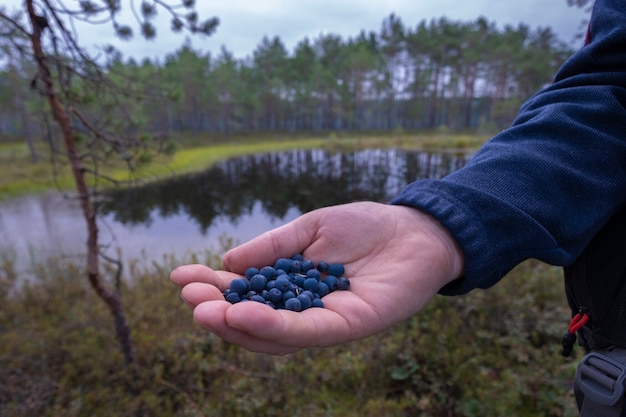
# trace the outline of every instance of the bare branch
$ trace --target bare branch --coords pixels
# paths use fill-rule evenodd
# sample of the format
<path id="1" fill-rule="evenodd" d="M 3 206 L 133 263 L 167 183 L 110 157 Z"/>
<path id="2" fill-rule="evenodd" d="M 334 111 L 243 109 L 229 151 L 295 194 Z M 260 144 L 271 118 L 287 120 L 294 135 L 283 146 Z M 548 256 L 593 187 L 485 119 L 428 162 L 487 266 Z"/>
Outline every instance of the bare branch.
<path id="1" fill-rule="evenodd" d="M 184 16 L 176 11 L 176 9 L 189 7 L 184 3 L 178 6 L 173 6 L 168 4 L 162 0 L 153 0 L 155 4 L 157 4 L 167 10 L 171 15 L 173 19 L 172 23 L 177 22 L 174 26 L 175 31 L 179 31 L 183 26 L 192 33 L 198 33 L 207 36 L 211 35 L 215 30 L 220 20 L 216 18 L 210 18 L 203 23 L 198 25 L 196 12 L 192 12 Z M 182 18 L 188 23 L 185 25 Z"/>
<path id="2" fill-rule="evenodd" d="M 4 20 L 11 25 L 17 30 L 23 33 L 24 35 L 29 36 L 32 34 L 23 26 L 16 20 L 7 15 L 3 10 L 0 10 L 0 19 Z M 10 36 L 10 34 L 2 34 L 2 36 Z"/>
<path id="3" fill-rule="evenodd" d="M 130 8 L 132 12 L 132 13 L 137 21 L 137 22 L 142 23 L 143 19 L 141 18 L 136 10 L 135 6 L 135 2 L 134 0 L 130 0 Z"/>
<path id="4" fill-rule="evenodd" d="M 73 34 L 68 31 L 59 15 L 56 10 L 52 5 L 49 0 L 43 0 L 48 9 L 50 10 L 55 21 L 57 26 L 61 32 L 66 43 L 69 47 L 69 49 L 72 55 L 76 54 L 85 61 L 93 63 L 93 61 L 84 51 L 77 43 Z"/>
<path id="5" fill-rule="evenodd" d="M 124 183 L 124 181 L 121 181 L 105 175 L 100 172 L 99 171 L 88 168 L 84 168 L 84 172 L 90 174 L 99 179 L 102 179 L 116 186 L 118 186 Z"/>
<path id="6" fill-rule="evenodd" d="M 100 20 L 93 20 L 82 11 L 75 11 L 71 10 L 64 4 L 62 0 L 55 0 L 61 4 L 61 9 L 56 9 L 57 12 L 68 15 L 68 18 L 74 19 L 88 23 L 97 25 L 110 23 L 112 19 L 111 16 L 105 17 Z M 109 9 L 103 8 L 97 13 L 100 14 L 105 12 Z"/>
<path id="7" fill-rule="evenodd" d="M 90 132 L 95 136 L 100 139 L 107 143 L 121 148 L 125 145 L 120 141 L 116 139 L 109 136 L 99 129 L 95 128 L 76 108 L 71 108 L 70 110 L 72 114 L 74 114 L 88 130 Z"/>

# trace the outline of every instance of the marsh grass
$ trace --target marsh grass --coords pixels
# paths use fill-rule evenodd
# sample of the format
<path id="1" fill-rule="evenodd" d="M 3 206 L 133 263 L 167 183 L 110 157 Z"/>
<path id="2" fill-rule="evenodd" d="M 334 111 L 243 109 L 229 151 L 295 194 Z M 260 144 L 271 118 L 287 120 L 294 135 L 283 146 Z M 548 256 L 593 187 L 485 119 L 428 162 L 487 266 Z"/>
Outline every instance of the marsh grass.
<path id="1" fill-rule="evenodd" d="M 282 357 L 250 353 L 210 335 L 192 322 L 191 312 L 180 300 L 179 290 L 168 281 L 169 270 L 182 263 L 199 262 L 219 267 L 219 256 L 210 252 L 179 259 L 168 256 L 153 262 L 137 261 L 126 265 L 123 295 L 140 369 L 140 381 L 133 381 L 124 369 L 108 311 L 83 280 L 84 273 L 77 265 L 52 259 L 33 268 L 35 278 L 11 293 L 0 291 L 0 415 L 13 416 L 239 416 L 362 416 L 574 416 L 574 401 L 568 389 L 577 358 L 564 359 L 559 355 L 560 337 L 570 317 L 564 299 L 560 270 L 534 262 L 523 263 L 496 287 L 461 297 L 438 297 L 422 313 L 378 336 L 336 347 L 308 350 Z M 0 274 L 11 282 L 21 279 L 5 265 Z"/>

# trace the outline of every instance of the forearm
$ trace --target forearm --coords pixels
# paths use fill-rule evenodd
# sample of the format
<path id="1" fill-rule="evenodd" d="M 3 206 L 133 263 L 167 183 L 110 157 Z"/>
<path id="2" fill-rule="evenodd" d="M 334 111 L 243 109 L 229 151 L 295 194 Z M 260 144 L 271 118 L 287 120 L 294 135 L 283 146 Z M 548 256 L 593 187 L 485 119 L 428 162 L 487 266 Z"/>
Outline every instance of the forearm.
<path id="1" fill-rule="evenodd" d="M 490 287 L 517 264 L 527 258 L 537 258 L 556 265 L 565 265 L 573 261 L 599 229 L 626 202 L 626 111 L 626 24 L 626 2 L 598 0 L 591 23 L 592 42 L 572 57 L 563 67 L 552 85 L 529 100 L 522 108 L 519 116 L 511 128 L 496 136 L 484 146 L 467 166 L 443 179 L 419 181 L 409 186 L 392 202 L 417 208 L 434 216 L 449 230 L 465 255 L 464 278 L 446 287 L 444 293 L 463 293 L 477 287 Z"/>

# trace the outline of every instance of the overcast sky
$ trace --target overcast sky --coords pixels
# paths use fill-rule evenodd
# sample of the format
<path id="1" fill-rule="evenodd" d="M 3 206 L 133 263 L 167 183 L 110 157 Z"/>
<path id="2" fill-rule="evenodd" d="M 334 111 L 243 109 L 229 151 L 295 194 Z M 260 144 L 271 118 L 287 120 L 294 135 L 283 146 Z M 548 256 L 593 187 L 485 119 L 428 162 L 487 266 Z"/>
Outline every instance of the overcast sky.
<path id="1" fill-rule="evenodd" d="M 573 42 L 574 35 L 583 31 L 581 24 L 588 17 L 588 13 L 577 8 L 568 7 L 565 0 L 223 0 L 219 1 L 197 0 L 197 9 L 201 17 L 217 16 L 221 21 L 215 34 L 209 38 L 191 37 L 191 44 L 195 49 L 217 55 L 223 45 L 239 59 L 250 55 L 264 36 L 273 37 L 279 35 L 290 53 L 305 36 L 314 39 L 321 34 L 331 33 L 340 35 L 345 39 L 356 36 L 362 30 L 378 32 L 384 19 L 392 13 L 400 17 L 405 25 L 412 27 L 422 21 L 444 16 L 455 21 L 472 21 L 482 16 L 502 27 L 507 24 L 516 25 L 523 22 L 533 28 L 550 26 L 560 37 L 574 47 L 579 46 L 580 41 Z M 159 34 L 155 41 L 146 41 L 138 37 L 128 42 L 119 41 L 114 37 L 110 26 L 97 26 L 79 30 L 79 41 L 83 46 L 92 47 L 105 44 L 114 44 L 126 57 L 162 59 L 165 55 L 176 51 L 184 42 L 186 34 L 171 34 L 165 10 L 160 10 L 161 22 L 158 26 Z M 2 4 L 11 8 L 20 4 L 22 0 L 1 0 Z M 76 4 L 76 0 L 65 0 L 67 5 Z M 129 0 L 122 0 L 123 6 L 128 9 Z"/>

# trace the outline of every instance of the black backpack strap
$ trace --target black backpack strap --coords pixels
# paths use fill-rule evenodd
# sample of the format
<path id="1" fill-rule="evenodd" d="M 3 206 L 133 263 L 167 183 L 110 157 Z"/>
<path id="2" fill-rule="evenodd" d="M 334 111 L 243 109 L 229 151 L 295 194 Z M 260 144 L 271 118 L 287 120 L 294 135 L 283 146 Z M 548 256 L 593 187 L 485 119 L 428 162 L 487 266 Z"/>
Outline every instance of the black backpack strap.
<path id="1" fill-rule="evenodd" d="M 626 349 L 614 348 L 608 350 L 594 351 L 586 355 L 578 366 L 574 382 L 574 391 L 581 417 L 623 417 L 626 413 L 624 407 L 624 401 L 626 386 Z"/>
<path id="2" fill-rule="evenodd" d="M 572 311 L 572 318 L 584 311 L 588 314 L 589 320 L 578 331 L 579 343 L 589 351 L 595 349 L 601 349 L 613 346 L 626 347 L 626 209 L 622 209 L 600 230 L 581 255 L 573 264 L 565 268 L 565 285 L 568 301 Z"/>
<path id="3" fill-rule="evenodd" d="M 581 417 L 626 417 L 626 409 L 624 402 L 626 387 L 626 209 L 622 209 L 600 230 L 581 255 L 572 265 L 565 268 L 565 285 L 568 302 L 572 310 L 572 321 L 568 330 L 563 339 L 564 355 L 569 354 L 578 334 L 578 343 L 585 348 L 587 354 L 578 366 L 574 383 L 574 390 Z"/>

